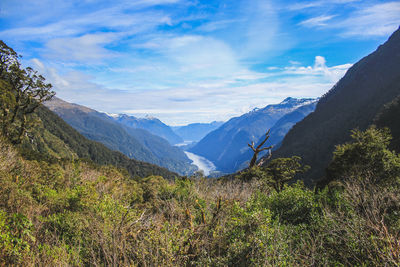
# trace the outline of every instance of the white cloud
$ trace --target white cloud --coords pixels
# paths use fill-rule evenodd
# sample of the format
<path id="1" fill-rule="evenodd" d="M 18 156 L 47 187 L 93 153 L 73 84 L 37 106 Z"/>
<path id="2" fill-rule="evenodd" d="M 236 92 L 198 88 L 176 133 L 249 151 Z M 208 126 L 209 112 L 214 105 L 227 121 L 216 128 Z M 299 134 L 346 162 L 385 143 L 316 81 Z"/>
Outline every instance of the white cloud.
<path id="1" fill-rule="evenodd" d="M 250 70 L 240 62 L 236 53 L 231 47 L 221 40 L 211 37 L 207 37 L 199 35 L 183 35 L 179 36 L 168 35 L 166 36 L 162 35 L 158 36 L 154 36 L 145 43 L 138 44 L 134 44 L 135 48 L 146 49 L 155 56 L 149 56 L 144 60 L 127 56 L 125 59 L 127 63 L 122 66 L 110 69 L 115 73 L 125 72 L 131 78 L 130 83 L 126 77 L 121 77 L 125 84 L 141 84 L 141 88 L 153 88 L 161 84 L 177 87 L 191 86 L 198 84 L 209 87 L 225 86 L 238 80 L 245 80 L 249 81 L 259 79 L 265 77 L 265 74 L 255 72 Z"/>
<path id="2" fill-rule="evenodd" d="M 326 26 L 328 21 L 335 17 L 335 15 L 324 15 L 322 16 L 314 17 L 303 21 L 298 24 L 301 25 L 309 27 Z"/>
<path id="3" fill-rule="evenodd" d="M 92 63 L 99 63 L 102 59 L 114 57 L 118 54 L 112 51 L 105 48 L 104 47 L 106 44 L 111 43 L 118 38 L 117 34 L 109 33 L 100 33 L 96 34 L 87 34 L 80 37 L 74 38 L 59 38 L 53 39 L 46 43 L 44 56 L 48 57 L 65 62 L 75 61 L 80 62 L 87 64 Z"/>
<path id="4" fill-rule="evenodd" d="M 293 4 L 288 7 L 284 7 L 287 8 L 290 10 L 296 11 L 300 10 L 313 8 L 317 8 L 325 6 L 325 7 L 331 5 L 340 5 L 352 3 L 362 1 L 360 0 L 320 0 L 316 1 L 308 1 L 301 3 L 297 3 Z"/>
<path id="5" fill-rule="evenodd" d="M 107 87 L 95 82 L 93 77 L 77 71 L 73 71 L 62 74 L 57 73 L 53 68 L 46 68 L 46 64 L 36 59 L 32 61 L 40 72 L 44 74 L 53 85 L 59 97 L 68 101 L 84 105 L 97 110 L 110 113 L 127 113 L 137 116 L 151 115 L 159 118 L 169 124 L 175 125 L 193 122 L 207 122 L 215 120 L 226 120 L 234 116 L 240 115 L 251 110 L 256 107 L 263 107 L 271 103 L 278 103 L 288 96 L 297 97 L 318 97 L 331 88 L 350 65 L 327 67 L 324 57 L 316 56 L 314 66 L 303 67 L 297 65 L 273 70 L 273 74 L 269 73 L 258 74 L 262 77 L 273 77 L 267 81 L 255 79 L 258 73 L 250 76 L 252 83 L 241 85 L 234 80 L 217 79 L 193 82 L 156 89 L 147 88 L 141 89 L 119 90 L 111 86 Z M 173 44 L 192 44 L 189 42 L 180 40 Z"/>
<path id="6" fill-rule="evenodd" d="M 338 81 L 346 72 L 353 64 L 345 64 L 329 67 L 326 64 L 326 59 L 321 56 L 315 56 L 314 66 L 290 66 L 285 68 L 285 72 L 288 74 L 305 75 L 318 76 L 323 77 L 329 81 L 332 82 Z"/>
<path id="7" fill-rule="evenodd" d="M 400 2 L 396 1 L 397 2 L 390 2 L 386 3 L 378 4 L 364 8 L 355 12 L 350 16 L 346 19 L 336 25 L 336 27 L 345 28 L 344 36 L 388 36 L 398 28 L 400 24 Z"/>
<path id="8" fill-rule="evenodd" d="M 394 1 L 392 2 L 380 3 L 371 5 L 369 2 L 363 3 L 352 7 L 351 11 L 344 13 L 346 16 L 332 15 L 321 15 L 309 18 L 299 23 L 299 25 L 306 27 L 322 27 L 329 30 L 336 29 L 341 31 L 339 34 L 345 37 L 375 37 L 388 36 L 398 28 L 400 24 L 400 1 Z M 303 5 L 303 8 L 316 7 L 323 8 L 322 2 L 318 1 Z M 348 1 L 345 0 L 341 1 L 340 0 L 327 2 L 333 4 L 342 4 Z"/>

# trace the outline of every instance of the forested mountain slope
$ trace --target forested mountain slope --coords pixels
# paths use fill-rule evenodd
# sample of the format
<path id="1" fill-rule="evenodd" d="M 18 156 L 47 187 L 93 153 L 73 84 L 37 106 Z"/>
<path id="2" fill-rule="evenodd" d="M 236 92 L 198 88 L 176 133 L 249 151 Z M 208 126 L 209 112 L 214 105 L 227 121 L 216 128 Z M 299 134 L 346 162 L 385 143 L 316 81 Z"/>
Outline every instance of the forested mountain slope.
<path id="1" fill-rule="evenodd" d="M 64 121 L 58 116 L 47 108 L 42 106 L 37 109 L 36 114 L 40 118 L 41 122 L 34 133 L 34 135 L 29 143 L 40 154 L 46 154 L 48 150 L 54 155 L 68 155 L 72 156 L 76 154 L 77 158 L 88 159 L 100 165 L 113 165 L 117 167 L 126 169 L 132 177 L 145 177 L 151 175 L 160 175 L 168 179 L 173 179 L 179 175 L 164 168 L 148 163 L 132 159 L 119 152 L 111 150 L 102 144 L 94 141 L 89 140 Z M 67 148 L 69 152 L 65 152 Z"/>
<path id="2" fill-rule="evenodd" d="M 394 150 L 398 153 L 400 152 L 400 95 L 391 102 L 385 105 L 375 118 L 374 122 L 378 127 L 382 128 L 387 127 L 390 131 L 393 139 L 389 147 Z M 398 86 L 400 89 L 400 82 Z"/>
<path id="3" fill-rule="evenodd" d="M 50 109 L 56 113 L 69 124 L 89 139 L 103 143 L 110 149 L 119 151 L 132 158 L 161 166 L 182 174 L 188 174 L 194 171 L 194 166 L 191 165 L 189 160 L 182 150 L 176 147 L 171 146 L 166 140 L 147 131 L 142 129 L 137 129 L 122 125 L 105 114 L 96 111 L 80 105 L 69 103 L 57 98 L 53 98 L 52 100 L 45 103 Z"/>
<path id="4" fill-rule="evenodd" d="M 311 169 L 308 173 L 307 183 L 321 179 L 324 175 L 324 170 L 331 159 L 335 145 L 349 140 L 350 129 L 358 128 L 364 130 L 372 123 L 379 110 L 387 103 L 391 101 L 400 94 L 400 29 L 398 29 L 389 39 L 374 52 L 353 65 L 339 82 L 325 95 L 320 99 L 315 111 L 293 127 L 285 137 L 279 150 L 274 153 L 274 157 L 288 157 L 294 155 L 301 156 L 306 164 L 310 165 Z"/>

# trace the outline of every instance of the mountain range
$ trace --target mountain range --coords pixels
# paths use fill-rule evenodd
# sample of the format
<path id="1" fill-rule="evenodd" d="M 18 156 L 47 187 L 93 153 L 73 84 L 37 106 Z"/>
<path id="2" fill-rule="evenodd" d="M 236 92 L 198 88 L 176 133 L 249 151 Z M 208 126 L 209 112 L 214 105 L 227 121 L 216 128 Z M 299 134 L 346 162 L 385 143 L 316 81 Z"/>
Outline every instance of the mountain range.
<path id="1" fill-rule="evenodd" d="M 218 121 L 214 121 L 210 123 L 194 123 L 183 126 L 175 126 L 171 127 L 174 132 L 181 137 L 184 141 L 197 142 L 199 141 L 212 131 L 213 131 L 220 127 L 224 122 Z"/>
<path id="2" fill-rule="evenodd" d="M 340 81 L 326 94 L 320 99 L 314 112 L 310 114 L 292 128 L 285 137 L 280 148 L 274 153 L 272 157 L 286 157 L 297 155 L 302 157 L 304 163 L 311 166 L 310 171 L 305 175 L 307 184 L 330 182 L 325 179 L 325 169 L 331 160 L 336 145 L 350 140 L 350 130 L 357 128 L 363 131 L 372 124 L 376 123 L 381 126 L 386 126 L 393 130 L 394 145 L 399 143 L 398 117 L 394 116 L 398 108 L 398 103 L 393 101 L 400 95 L 400 27 L 384 44 L 378 47 L 376 51 L 365 57 L 351 67 Z"/>
<path id="3" fill-rule="evenodd" d="M 265 134 L 267 130 L 272 128 L 276 125 L 273 131 L 271 131 L 271 139 L 274 143 L 269 142 L 268 144 L 277 144 L 292 125 L 314 110 L 316 100 L 308 98 L 302 99 L 297 99 L 289 97 L 280 103 L 267 106 L 261 109 L 256 109 L 239 117 L 232 118 L 217 129 L 213 131 L 206 136 L 193 147 L 189 151 L 204 157 L 216 164 L 217 170 L 228 173 L 233 172 L 245 167 L 245 162 L 251 158 L 250 148 L 246 145 L 252 141 L 257 141 Z M 286 115 L 289 115 L 284 119 L 282 118 Z"/>
<path id="4" fill-rule="evenodd" d="M 191 165 L 191 161 L 181 149 L 170 145 L 168 141 L 143 129 L 130 127 L 126 124 L 107 115 L 77 104 L 72 104 L 57 98 L 53 98 L 52 100 L 45 103 L 47 107 L 58 115 L 69 124 L 90 140 L 101 142 L 110 149 L 119 151 L 132 158 L 161 166 L 184 175 L 189 174 L 195 171 L 196 167 Z M 156 125 L 158 120 L 154 120 Z M 124 118 L 129 116 L 123 116 Z"/>

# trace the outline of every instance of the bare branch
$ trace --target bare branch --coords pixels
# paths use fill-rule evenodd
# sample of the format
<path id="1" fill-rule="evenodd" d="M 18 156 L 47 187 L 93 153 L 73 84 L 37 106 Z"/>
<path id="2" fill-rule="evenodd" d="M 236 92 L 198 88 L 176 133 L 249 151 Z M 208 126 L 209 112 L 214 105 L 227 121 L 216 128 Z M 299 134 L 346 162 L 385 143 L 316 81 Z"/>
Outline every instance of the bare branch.
<path id="1" fill-rule="evenodd" d="M 254 153 L 249 165 L 249 168 L 251 168 L 256 165 L 257 159 L 259 153 L 265 150 L 269 150 L 269 154 L 271 155 L 271 148 L 272 150 L 273 146 L 266 147 L 262 148 L 262 147 L 270 137 L 270 131 L 269 129 L 266 133 L 264 140 L 255 148 L 254 145 L 254 141 L 252 141 L 251 146 L 249 143 L 248 145 L 253 151 Z M 268 160 L 270 158 L 269 156 Z"/>

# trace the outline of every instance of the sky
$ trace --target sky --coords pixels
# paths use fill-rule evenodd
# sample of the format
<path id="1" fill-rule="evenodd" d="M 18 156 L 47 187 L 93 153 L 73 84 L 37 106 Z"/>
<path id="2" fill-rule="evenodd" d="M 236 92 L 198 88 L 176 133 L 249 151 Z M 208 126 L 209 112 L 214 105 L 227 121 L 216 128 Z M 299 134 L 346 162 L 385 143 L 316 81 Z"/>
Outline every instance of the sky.
<path id="1" fill-rule="evenodd" d="M 31 66 L 42 74 L 52 84 L 57 96 L 67 101 L 83 105 L 106 113 L 124 113 L 140 117 L 155 116 L 170 125 L 182 125 L 195 122 L 223 121 L 251 110 L 256 107 L 261 108 L 272 103 L 278 103 L 287 97 L 319 97 L 328 91 L 344 74 L 348 68 L 382 44 L 400 26 L 400 1 L 354 0 L 309 0 L 305 1 L 275 0 L 117 0 L 110 1 L 85 0 L 0 0 L 0 38 L 21 55 L 24 66 Z"/>

